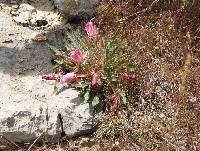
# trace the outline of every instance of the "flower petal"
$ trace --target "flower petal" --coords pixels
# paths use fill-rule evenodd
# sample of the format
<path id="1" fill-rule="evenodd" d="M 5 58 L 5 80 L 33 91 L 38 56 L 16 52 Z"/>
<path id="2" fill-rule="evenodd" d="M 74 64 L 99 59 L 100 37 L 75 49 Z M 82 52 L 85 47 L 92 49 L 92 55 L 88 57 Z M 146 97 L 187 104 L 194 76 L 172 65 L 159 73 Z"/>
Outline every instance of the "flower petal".
<path id="1" fill-rule="evenodd" d="M 93 22 L 89 21 L 91 22 L 86 23 L 86 25 L 85 29 L 89 38 L 96 38 L 97 36 L 97 32 L 94 27 Z"/>
<path id="2" fill-rule="evenodd" d="M 61 77 L 60 82 L 62 84 L 67 84 L 71 82 L 76 80 L 77 77 L 75 73 L 71 72 L 73 73 L 68 73 L 65 75 Z"/>
<path id="3" fill-rule="evenodd" d="M 75 63 L 80 65 L 81 64 L 85 62 L 86 56 L 86 55 L 79 50 L 77 49 L 72 49 L 71 54 L 70 52 L 70 57 Z"/>
<path id="4" fill-rule="evenodd" d="M 97 72 L 92 72 L 92 86 L 95 86 L 97 82 L 97 81 L 100 76 Z"/>
<path id="5" fill-rule="evenodd" d="M 119 105 L 120 97 L 115 93 L 117 92 L 114 92 L 111 97 L 112 103 L 112 107 L 111 108 L 113 112 L 115 112 L 119 109 Z"/>

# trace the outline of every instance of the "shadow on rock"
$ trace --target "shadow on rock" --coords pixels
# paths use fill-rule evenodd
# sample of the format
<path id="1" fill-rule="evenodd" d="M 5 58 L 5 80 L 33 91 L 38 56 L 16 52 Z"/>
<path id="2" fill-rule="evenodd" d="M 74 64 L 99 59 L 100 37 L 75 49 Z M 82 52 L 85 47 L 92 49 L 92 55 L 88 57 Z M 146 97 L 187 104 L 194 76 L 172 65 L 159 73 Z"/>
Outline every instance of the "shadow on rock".
<path id="1" fill-rule="evenodd" d="M 42 75 L 46 73 L 54 67 L 51 63 L 51 58 L 52 60 L 53 56 L 49 49 L 47 44 L 58 45 L 57 43 L 58 39 L 62 39 L 62 33 L 54 32 L 56 33 L 47 33 L 48 40 L 43 42 L 31 41 L 30 40 L 26 41 L 16 41 L 16 39 L 12 41 L 12 42 L 0 47 L 0 71 L 1 71 L 5 74 L 9 74 L 13 76 L 16 75 L 25 75 L 29 74 L 34 75 Z"/>

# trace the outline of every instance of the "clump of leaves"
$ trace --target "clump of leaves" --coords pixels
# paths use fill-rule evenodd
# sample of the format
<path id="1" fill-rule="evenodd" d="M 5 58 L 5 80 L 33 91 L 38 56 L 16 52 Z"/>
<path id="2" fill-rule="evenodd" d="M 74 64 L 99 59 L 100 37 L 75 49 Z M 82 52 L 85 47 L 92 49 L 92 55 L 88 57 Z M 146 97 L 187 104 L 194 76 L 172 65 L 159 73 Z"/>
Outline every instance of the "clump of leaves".
<path id="1" fill-rule="evenodd" d="M 91 104 L 94 106 L 98 105 L 102 100 L 112 100 L 106 103 L 111 105 L 111 109 L 115 112 L 119 109 L 120 104 L 126 104 L 127 100 L 128 87 L 124 86 L 131 82 L 136 80 L 136 74 L 138 71 L 134 58 L 134 56 L 130 56 L 128 49 L 130 49 L 129 46 L 128 41 L 123 40 L 121 36 L 121 27 L 119 26 L 117 30 L 114 34 L 108 35 L 101 35 L 91 21 L 86 24 L 85 28 L 87 35 L 83 34 L 78 30 L 68 33 L 67 38 L 68 38 L 68 42 L 65 50 L 56 49 L 55 47 L 51 46 L 50 47 L 56 57 L 55 61 L 61 68 L 60 72 L 56 74 L 55 73 L 48 75 L 43 76 L 43 79 L 50 80 L 54 80 L 58 81 L 65 86 L 72 87 L 78 89 L 82 92 L 83 96 L 85 102 L 91 101 Z"/>

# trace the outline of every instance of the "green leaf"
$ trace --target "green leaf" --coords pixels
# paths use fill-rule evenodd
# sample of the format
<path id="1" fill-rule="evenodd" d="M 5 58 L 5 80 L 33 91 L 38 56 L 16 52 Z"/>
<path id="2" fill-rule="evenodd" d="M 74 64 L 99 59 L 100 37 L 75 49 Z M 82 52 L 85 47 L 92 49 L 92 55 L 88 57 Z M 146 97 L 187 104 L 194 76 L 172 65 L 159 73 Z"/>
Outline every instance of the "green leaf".
<path id="1" fill-rule="evenodd" d="M 64 66 L 65 64 L 65 68 L 66 66 L 68 68 L 76 66 L 75 65 L 75 64 L 71 62 L 65 62 Z"/>
<path id="2" fill-rule="evenodd" d="M 105 49 L 108 50 L 110 46 L 110 42 L 107 35 L 104 37 L 104 39 L 105 43 L 104 41 L 105 45 Z"/>
<path id="3" fill-rule="evenodd" d="M 109 44 L 107 48 L 108 50 L 109 48 L 109 53 L 113 54 L 113 53 L 117 52 L 116 51 L 119 47 L 121 42 L 121 38 L 119 37 L 121 37 L 120 32 L 121 34 L 121 28 L 118 28 L 113 37 L 109 38 L 108 40 Z"/>
<path id="4" fill-rule="evenodd" d="M 106 72 L 110 72 L 110 66 L 107 64 L 105 64 L 104 67 L 104 71 Z"/>
<path id="5" fill-rule="evenodd" d="M 65 47 L 68 49 L 66 50 L 69 50 L 73 48 L 75 48 L 79 49 L 83 51 L 87 49 L 86 46 L 84 38 L 79 29 L 78 30 L 71 32 L 69 32 L 67 33 L 67 37 L 68 41 Z"/>
<path id="6" fill-rule="evenodd" d="M 48 44 L 47 45 L 51 52 L 55 53 L 57 49 L 55 46 Z"/>
<path id="7" fill-rule="evenodd" d="M 130 73 L 131 72 L 134 72 L 135 70 L 135 68 L 129 68 Z"/>
<path id="8" fill-rule="evenodd" d="M 78 83 L 72 83 L 68 85 L 72 87 L 73 88 L 77 88 L 75 89 L 81 88 L 81 85 Z"/>
<path id="9" fill-rule="evenodd" d="M 58 64 L 61 65 L 65 62 L 62 60 L 57 59 L 53 60 Z"/>
<path id="10" fill-rule="evenodd" d="M 82 81 L 81 82 L 82 88 L 87 88 L 87 91 L 90 91 L 90 82 Z"/>
<path id="11" fill-rule="evenodd" d="M 94 107 L 99 104 L 99 98 L 100 97 L 96 96 L 93 98 L 92 105 Z"/>
<path id="12" fill-rule="evenodd" d="M 120 91 L 122 92 L 119 92 L 119 94 L 121 97 L 123 104 L 126 104 L 127 102 L 127 100 L 126 95 L 124 91 Z"/>
<path id="13" fill-rule="evenodd" d="M 80 67 L 82 67 L 84 71 L 88 71 L 89 69 L 89 68 L 88 64 L 82 64 L 82 66 Z"/>
<path id="14" fill-rule="evenodd" d="M 85 103 L 89 100 L 90 96 L 90 91 L 86 91 L 86 93 L 84 95 L 84 103 Z"/>
<path id="15" fill-rule="evenodd" d="M 113 75 L 109 78 L 110 81 L 115 82 L 117 81 L 117 77 Z"/>
<path id="16" fill-rule="evenodd" d="M 107 53 L 105 49 L 104 52 L 102 53 L 102 57 L 105 61 L 107 57 Z"/>

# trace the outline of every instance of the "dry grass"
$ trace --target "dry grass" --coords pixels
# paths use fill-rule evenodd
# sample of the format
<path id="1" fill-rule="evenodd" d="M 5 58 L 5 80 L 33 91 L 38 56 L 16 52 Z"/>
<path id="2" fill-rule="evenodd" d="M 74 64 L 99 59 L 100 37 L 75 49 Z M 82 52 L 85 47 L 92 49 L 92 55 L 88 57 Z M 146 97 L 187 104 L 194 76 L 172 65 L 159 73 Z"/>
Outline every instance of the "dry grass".
<path id="1" fill-rule="evenodd" d="M 102 124 L 98 130 L 96 136 L 103 150 L 194 150 L 200 150 L 200 121 L 198 117 L 200 116 L 200 88 L 200 74 L 199 70 L 200 60 L 199 56 L 200 52 L 200 2 L 196 0 L 183 1 L 179 0 L 165 1 L 161 0 L 155 1 L 127 1 L 118 0 L 114 2 L 103 1 L 95 18 L 96 22 L 102 30 L 102 33 L 107 32 L 113 33 L 118 26 L 123 27 L 123 37 L 133 43 L 129 46 L 138 52 L 139 59 L 138 65 L 142 68 L 142 81 L 139 87 L 139 97 L 129 104 L 127 108 L 115 116 L 107 113 L 102 121 Z"/>

